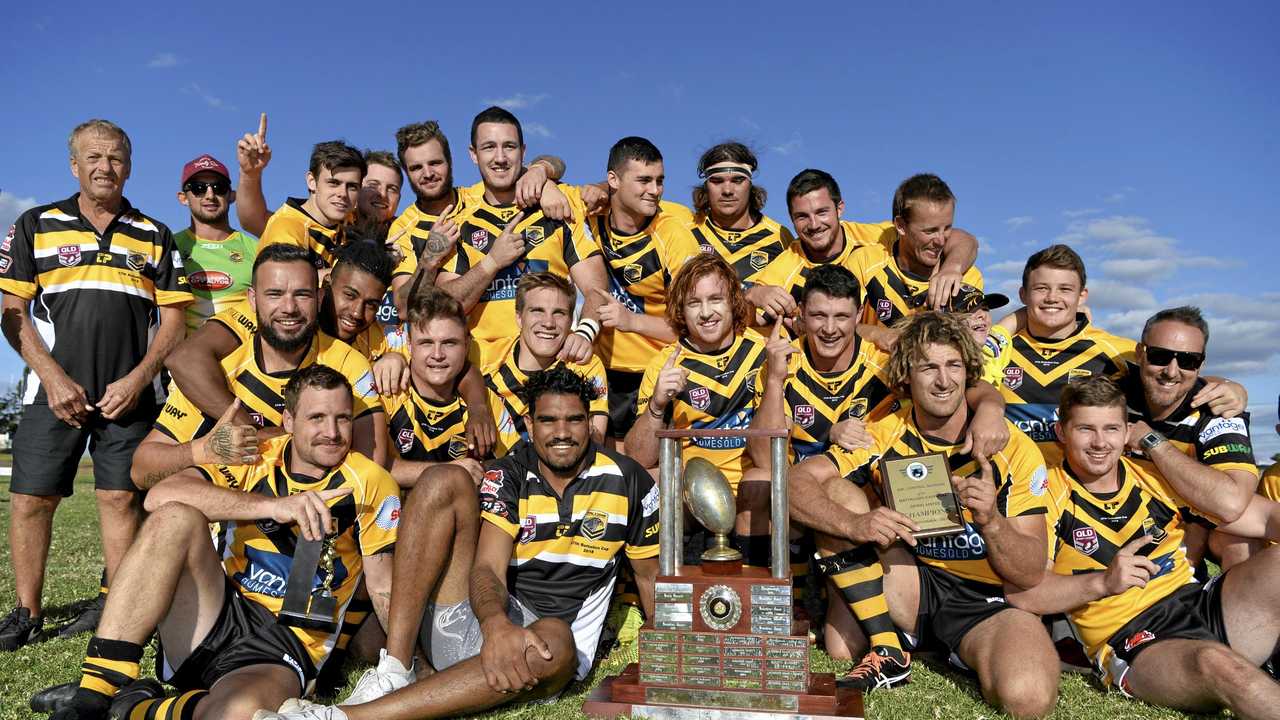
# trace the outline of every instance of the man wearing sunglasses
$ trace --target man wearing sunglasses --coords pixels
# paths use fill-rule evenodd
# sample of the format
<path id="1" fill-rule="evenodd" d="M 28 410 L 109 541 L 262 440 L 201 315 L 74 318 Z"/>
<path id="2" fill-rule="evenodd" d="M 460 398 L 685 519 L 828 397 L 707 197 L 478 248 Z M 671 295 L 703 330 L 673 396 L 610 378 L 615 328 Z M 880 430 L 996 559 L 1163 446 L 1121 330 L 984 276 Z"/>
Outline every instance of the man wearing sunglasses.
<path id="1" fill-rule="evenodd" d="M 188 281 L 196 302 L 186 307 L 187 334 L 193 333 L 212 315 L 245 299 L 252 277 L 252 269 L 256 254 L 257 238 L 245 232 L 234 230 L 229 223 L 229 209 L 235 198 L 226 166 L 211 155 L 203 154 L 183 166 L 178 201 L 190 210 L 190 226 L 173 236 L 188 273 Z"/>
<path id="2" fill-rule="evenodd" d="M 1249 432 L 1249 414 L 1243 410 L 1247 399 L 1238 385 L 1199 376 L 1209 335 L 1208 325 L 1197 308 L 1185 306 L 1159 311 L 1146 321 L 1136 352 L 1137 365 L 1123 383 L 1131 414 L 1127 448 L 1130 453 L 1151 459 L 1162 475 L 1177 486 L 1182 483 L 1243 490 L 1240 495 L 1247 498 L 1255 493 L 1259 480 Z M 1249 558 L 1251 545 L 1245 540 L 1213 529 L 1215 524 L 1199 518 L 1188 525 L 1185 545 L 1189 560 L 1198 567 L 1206 549 L 1219 559 L 1224 570 Z M 1212 393 L 1215 385 L 1224 385 L 1235 392 Z"/>

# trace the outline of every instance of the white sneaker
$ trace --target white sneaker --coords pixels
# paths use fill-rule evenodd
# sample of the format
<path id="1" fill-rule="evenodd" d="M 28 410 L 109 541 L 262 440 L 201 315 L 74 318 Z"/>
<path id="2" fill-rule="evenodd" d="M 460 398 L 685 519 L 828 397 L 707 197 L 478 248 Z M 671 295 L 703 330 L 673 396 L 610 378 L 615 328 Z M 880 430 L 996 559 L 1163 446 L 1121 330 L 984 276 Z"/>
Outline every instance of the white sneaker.
<path id="1" fill-rule="evenodd" d="M 412 667 L 406 669 L 402 663 L 382 649 L 378 665 L 365 671 L 358 681 L 354 690 L 340 705 L 351 706 L 370 702 L 407 686 L 415 680 L 416 676 Z"/>
<path id="2" fill-rule="evenodd" d="M 286 700 L 275 713 L 261 709 L 255 713 L 252 720 L 348 720 L 347 715 L 338 707 L 321 705 L 308 701 L 294 698 Z"/>

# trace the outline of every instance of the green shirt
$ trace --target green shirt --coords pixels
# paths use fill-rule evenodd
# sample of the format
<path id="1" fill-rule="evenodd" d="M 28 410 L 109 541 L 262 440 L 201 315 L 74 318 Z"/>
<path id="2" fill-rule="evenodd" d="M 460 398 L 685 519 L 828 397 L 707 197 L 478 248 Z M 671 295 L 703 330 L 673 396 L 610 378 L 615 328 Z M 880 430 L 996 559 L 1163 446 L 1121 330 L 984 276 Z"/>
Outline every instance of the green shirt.
<path id="1" fill-rule="evenodd" d="M 174 240 L 182 259 L 189 285 L 195 301 L 186 307 L 186 322 L 189 335 L 199 328 L 210 316 L 244 299 L 252 280 L 252 270 L 257 250 L 257 238 L 247 233 L 236 230 L 224 240 L 218 241 L 197 238 L 189 228 L 174 234 Z"/>

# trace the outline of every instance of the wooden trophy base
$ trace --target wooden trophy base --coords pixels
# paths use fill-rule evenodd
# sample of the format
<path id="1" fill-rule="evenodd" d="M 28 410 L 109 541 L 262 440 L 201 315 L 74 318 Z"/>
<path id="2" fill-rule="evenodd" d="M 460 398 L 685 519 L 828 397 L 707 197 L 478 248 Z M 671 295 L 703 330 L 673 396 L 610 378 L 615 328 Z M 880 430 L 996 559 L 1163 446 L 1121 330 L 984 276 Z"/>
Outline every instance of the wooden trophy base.
<path id="1" fill-rule="evenodd" d="M 632 662 L 619 676 L 608 677 L 587 696 L 582 712 L 593 718 L 611 719 L 620 716 L 661 720 L 776 720 L 782 716 L 799 720 L 841 719 L 864 720 L 863 696 L 856 690 L 836 687 L 832 673 L 811 673 L 808 691 L 802 694 L 787 694 L 721 690 L 681 702 L 685 698 L 681 688 L 660 686 L 647 686 L 640 683 L 638 664 Z M 722 701 L 725 706 L 708 708 L 708 701 Z M 794 710 L 791 701 L 779 702 L 783 697 L 794 698 Z"/>

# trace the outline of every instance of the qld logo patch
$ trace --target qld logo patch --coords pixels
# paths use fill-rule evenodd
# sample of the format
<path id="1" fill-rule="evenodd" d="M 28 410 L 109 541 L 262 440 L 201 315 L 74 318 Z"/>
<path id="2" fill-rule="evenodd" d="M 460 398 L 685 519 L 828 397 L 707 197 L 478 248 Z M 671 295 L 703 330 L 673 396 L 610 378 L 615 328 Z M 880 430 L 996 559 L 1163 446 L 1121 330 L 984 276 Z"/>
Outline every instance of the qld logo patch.
<path id="1" fill-rule="evenodd" d="M 79 245 L 64 245 L 58 247 L 58 256 L 60 265 L 67 267 L 75 266 L 81 262 L 81 250 Z"/>
<path id="2" fill-rule="evenodd" d="M 876 305 L 878 318 L 884 321 L 888 320 L 892 317 L 893 309 L 891 301 L 885 297 L 881 299 L 878 299 Z"/>
<path id="3" fill-rule="evenodd" d="M 380 506 L 375 518 L 375 525 L 385 530 L 393 530 L 398 526 L 398 522 L 401 512 L 401 502 L 398 496 L 394 495 L 385 497 Z"/>
<path id="4" fill-rule="evenodd" d="M 415 436 L 412 430 L 408 428 L 400 429 L 397 437 L 399 449 L 402 454 L 406 454 L 412 450 L 414 443 Z"/>
<path id="5" fill-rule="evenodd" d="M 695 409 L 704 410 L 708 408 L 710 403 L 710 393 L 708 389 L 703 387 L 694 387 L 689 390 L 690 403 Z"/>
<path id="6" fill-rule="evenodd" d="M 1023 382 L 1023 370 L 1019 367 L 1008 367 L 1004 369 L 1004 382 L 1005 386 L 1013 390 L 1019 389 Z"/>
<path id="7" fill-rule="evenodd" d="M 1072 544 L 1075 549 L 1086 555 L 1091 555 L 1098 549 L 1099 545 L 1097 534 L 1093 528 L 1086 527 L 1074 529 L 1072 535 Z"/>
<path id="8" fill-rule="evenodd" d="M 813 405 L 802 404 L 795 407 L 794 415 L 796 424 L 802 427 L 807 428 L 812 426 L 814 422 L 816 414 Z"/>
<path id="9" fill-rule="evenodd" d="M 486 249 L 489 243 L 489 233 L 486 230 L 480 229 L 473 231 L 469 239 L 474 248 L 481 250 Z"/>
<path id="10" fill-rule="evenodd" d="M 519 544 L 526 544 L 533 540 L 536 532 L 536 520 L 532 517 L 526 517 L 521 520 L 521 529 L 518 538 Z"/>

